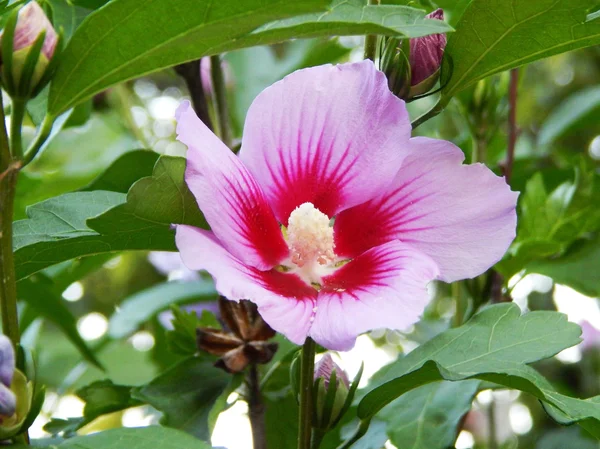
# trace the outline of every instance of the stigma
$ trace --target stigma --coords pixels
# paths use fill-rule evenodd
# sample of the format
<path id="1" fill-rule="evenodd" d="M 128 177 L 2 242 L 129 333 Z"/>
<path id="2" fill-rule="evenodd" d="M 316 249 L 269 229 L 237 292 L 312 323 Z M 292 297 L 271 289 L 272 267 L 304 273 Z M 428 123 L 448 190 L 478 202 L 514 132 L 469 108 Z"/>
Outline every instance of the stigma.
<path id="1" fill-rule="evenodd" d="M 288 220 L 287 239 L 290 250 L 291 261 L 299 267 L 316 262 L 321 265 L 325 265 L 330 263 L 335 259 L 334 250 L 334 238 L 333 229 L 329 224 L 329 217 L 320 211 L 311 203 L 307 202 L 302 204 L 292 211 Z"/>

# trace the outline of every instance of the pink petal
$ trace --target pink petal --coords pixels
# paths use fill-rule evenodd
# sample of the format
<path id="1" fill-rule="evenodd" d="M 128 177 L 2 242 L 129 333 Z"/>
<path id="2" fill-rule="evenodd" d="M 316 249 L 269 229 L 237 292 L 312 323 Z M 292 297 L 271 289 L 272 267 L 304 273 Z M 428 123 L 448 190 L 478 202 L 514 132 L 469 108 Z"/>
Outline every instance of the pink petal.
<path id="1" fill-rule="evenodd" d="M 329 349 L 338 350 L 348 350 L 352 348 L 358 335 L 368 330 L 379 328 L 404 329 L 416 322 L 429 300 L 426 285 L 438 275 L 438 269 L 435 263 L 427 256 L 415 249 L 398 241 L 392 241 L 383 245 L 370 249 L 342 267 L 332 275 L 325 278 L 317 300 L 317 309 L 310 335 L 316 342 Z"/>
<path id="2" fill-rule="evenodd" d="M 389 91 L 384 74 L 376 70 L 371 60 L 358 63 L 320 66 L 296 71 L 263 91 L 254 101 L 249 110 L 245 124 L 240 158 L 259 182 L 279 221 L 287 225 L 288 216 L 299 205 L 308 202 L 330 217 L 342 210 L 368 200 L 392 180 L 406 154 L 404 150 L 410 136 L 411 128 L 405 104 Z"/>
<path id="3" fill-rule="evenodd" d="M 317 292 L 295 275 L 283 273 L 275 270 L 263 271 L 246 265 L 225 249 L 218 240 L 213 232 L 199 229 L 191 226 L 179 225 L 176 231 L 176 243 L 186 267 L 193 270 L 206 270 L 213 276 L 218 293 L 232 300 L 246 299 L 256 303 L 263 319 L 275 330 L 283 334 L 296 344 L 302 344 L 307 336 Z"/>
<path id="4" fill-rule="evenodd" d="M 199 119 L 187 101 L 182 103 L 176 114 L 178 139 L 188 146 L 187 158 L 186 181 L 207 221 L 224 247 L 241 261 L 247 264 L 263 270 L 270 269 L 287 256 L 289 251 L 273 213 L 266 201 L 260 187 L 241 162 Z"/>
<path id="5" fill-rule="evenodd" d="M 406 159 L 396 178 L 384 194 L 366 203 L 341 213 L 335 221 L 336 252 L 342 257 L 353 257 L 372 247 L 397 238 L 430 256 L 440 268 L 440 279 L 450 282 L 460 279 L 474 277 L 484 272 L 502 258 L 515 236 L 517 192 L 512 192 L 504 179 L 494 174 L 483 164 L 461 165 L 464 155 L 460 149 L 446 141 L 417 137 L 410 140 L 412 152 Z"/>

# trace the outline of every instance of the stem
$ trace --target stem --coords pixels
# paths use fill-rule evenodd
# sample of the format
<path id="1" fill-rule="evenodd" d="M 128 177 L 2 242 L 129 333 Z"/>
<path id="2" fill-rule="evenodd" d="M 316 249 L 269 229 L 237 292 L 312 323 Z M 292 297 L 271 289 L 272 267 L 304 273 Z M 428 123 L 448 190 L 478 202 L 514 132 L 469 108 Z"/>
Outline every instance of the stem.
<path id="1" fill-rule="evenodd" d="M 313 406 L 312 391 L 313 393 L 314 371 L 315 343 L 309 336 L 305 342 L 302 349 L 301 364 L 300 391 L 299 429 L 298 449 L 310 449 L 312 424 Z"/>
<path id="2" fill-rule="evenodd" d="M 202 85 L 202 77 L 200 67 L 201 60 L 195 60 L 175 66 L 175 70 L 184 80 L 189 92 L 194 110 L 202 122 L 212 131 L 213 127 L 210 117 L 206 97 Z"/>
<path id="3" fill-rule="evenodd" d="M 23 162 L 23 166 L 28 165 L 36 156 L 45 142 L 48 138 L 52 130 L 53 125 L 55 120 L 55 117 L 48 115 L 46 115 L 35 139 L 29 147 L 25 153 Z"/>
<path id="4" fill-rule="evenodd" d="M 15 271 L 13 249 L 13 210 L 17 178 L 21 163 L 17 160 L 13 160 L 10 156 L 9 143 L 5 123 L 4 111 L 0 95 L 0 149 L 2 157 L 0 161 L 0 306 L 2 318 L 3 331 L 11 340 L 15 349 L 19 343 L 19 336 Z M 14 126 L 11 126 L 11 134 L 16 137 L 15 143 L 20 144 L 20 129 L 14 132 Z M 22 119 L 12 120 L 12 124 L 22 122 Z M 16 109 L 12 109 L 14 114 L 19 114 Z"/>
<path id="5" fill-rule="evenodd" d="M 454 327 L 458 327 L 462 325 L 464 321 L 464 316 L 466 312 L 468 302 L 464 296 L 463 298 L 462 292 L 461 285 L 459 281 L 458 281 L 451 284 L 452 295 L 455 300 L 456 305 L 455 316 L 454 314 L 453 325 Z"/>
<path id="6" fill-rule="evenodd" d="M 214 94 L 215 104 L 217 112 L 217 118 L 219 126 L 221 140 L 229 147 L 231 146 L 231 130 L 229 120 L 229 113 L 227 105 L 227 95 L 223 70 L 220 57 L 219 55 L 210 56 L 211 66 L 211 75 Z"/>
<path id="7" fill-rule="evenodd" d="M 416 119 L 411 123 L 413 130 L 425 122 L 432 118 L 436 116 L 443 111 L 449 99 L 442 102 L 443 96 L 434 107 Z"/>
<path id="8" fill-rule="evenodd" d="M 369 59 L 374 62 L 376 58 L 377 43 L 378 35 L 367 35 L 365 39 L 364 59 Z M 380 5 L 380 0 L 369 0 L 367 5 Z"/>
<path id="9" fill-rule="evenodd" d="M 249 396 L 248 400 L 249 412 L 249 418 L 251 426 L 254 449 L 267 449 L 266 435 L 265 412 L 265 407 L 261 396 L 259 376 L 257 366 L 256 364 L 251 364 L 248 376 Z"/>
<path id="10" fill-rule="evenodd" d="M 514 155 L 518 131 L 516 120 L 516 111 L 517 107 L 519 72 L 518 68 L 510 70 L 509 101 L 508 126 L 508 139 L 507 158 L 504 172 L 507 184 L 510 184 L 514 159 Z"/>
<path id="11" fill-rule="evenodd" d="M 488 412 L 488 449 L 497 449 L 496 421 L 495 405 L 495 401 L 492 396 L 492 399 L 489 405 Z"/>
<path id="12" fill-rule="evenodd" d="M 12 107 L 10 133 L 10 143 L 13 157 L 18 160 L 23 159 L 22 138 L 21 133 L 25 112 L 26 101 L 22 98 L 14 97 L 12 100 Z"/>

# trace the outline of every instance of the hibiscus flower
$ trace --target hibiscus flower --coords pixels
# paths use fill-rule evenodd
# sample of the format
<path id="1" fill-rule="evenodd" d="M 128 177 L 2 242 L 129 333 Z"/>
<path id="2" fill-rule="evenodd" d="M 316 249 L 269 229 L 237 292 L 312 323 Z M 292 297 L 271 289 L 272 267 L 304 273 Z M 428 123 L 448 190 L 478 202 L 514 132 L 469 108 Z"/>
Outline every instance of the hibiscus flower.
<path id="1" fill-rule="evenodd" d="M 411 126 L 405 103 L 390 93 L 385 76 L 369 60 L 358 63 L 320 66 L 296 71 L 260 93 L 248 111 L 239 157 L 232 153 L 196 116 L 186 101 L 177 111 L 177 138 L 188 147 L 185 179 L 213 231 L 182 225 L 177 226 L 176 241 L 184 263 L 192 270 L 207 270 L 215 279 L 217 291 L 231 300 L 247 299 L 255 303 L 267 324 L 299 345 L 309 336 L 327 349 L 350 350 L 359 334 L 375 328 L 405 329 L 418 320 L 428 301 L 427 284 L 436 278 L 448 282 L 477 276 L 499 261 L 515 236 L 517 193 L 482 164 L 462 165 L 464 153 L 450 142 L 422 137 L 411 138 Z"/>

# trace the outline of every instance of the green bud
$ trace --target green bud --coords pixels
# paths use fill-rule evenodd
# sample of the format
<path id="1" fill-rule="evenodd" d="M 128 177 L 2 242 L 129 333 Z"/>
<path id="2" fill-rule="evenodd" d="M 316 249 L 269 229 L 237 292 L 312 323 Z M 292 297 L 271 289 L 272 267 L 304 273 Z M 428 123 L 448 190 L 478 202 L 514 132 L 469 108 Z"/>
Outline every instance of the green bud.
<path id="1" fill-rule="evenodd" d="M 25 422 L 29 414 L 32 405 L 33 395 L 33 383 L 29 382 L 23 373 L 19 370 L 15 369 L 11 385 L 11 389 L 16 398 L 16 408 L 14 413 L 10 416 L 0 416 L 0 440 L 8 439 L 20 433 Z"/>

